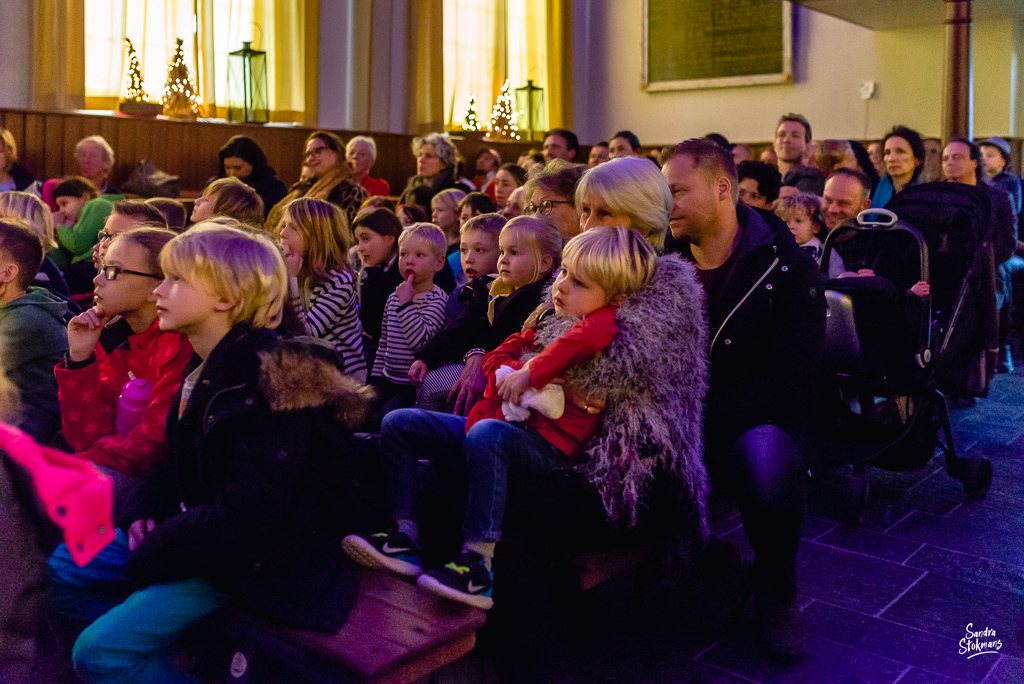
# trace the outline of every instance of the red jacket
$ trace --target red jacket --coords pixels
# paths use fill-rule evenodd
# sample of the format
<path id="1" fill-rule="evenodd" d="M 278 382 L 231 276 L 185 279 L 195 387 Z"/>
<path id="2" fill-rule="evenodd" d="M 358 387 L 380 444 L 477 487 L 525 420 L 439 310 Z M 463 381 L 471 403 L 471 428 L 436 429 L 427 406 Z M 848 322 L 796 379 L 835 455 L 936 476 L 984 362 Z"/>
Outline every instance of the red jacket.
<path id="1" fill-rule="evenodd" d="M 590 360 L 612 341 L 617 331 L 615 320 L 616 305 L 610 305 L 597 310 L 575 324 L 530 361 L 529 369 L 531 385 L 539 390 L 571 369 Z M 578 458 L 582 455 L 584 446 L 600 427 L 601 413 L 592 414 L 571 402 L 566 400 L 564 414 L 555 421 L 533 410 L 525 424 L 533 428 L 547 441 L 571 458 Z M 531 328 L 512 336 L 484 358 L 483 369 L 488 380 L 483 399 L 474 405 L 467 420 L 467 432 L 478 420 L 489 419 L 505 420 L 500 406 L 502 401 L 497 392 L 495 372 L 499 367 L 505 365 L 518 370 L 526 363 L 519 358 L 533 348 L 535 330 Z"/>
<path id="2" fill-rule="evenodd" d="M 81 368 L 69 369 L 63 361 L 56 368 L 64 436 L 79 457 L 133 476 L 142 475 L 167 454 L 166 424 L 169 407 L 183 380 L 184 370 L 193 353 L 192 347 L 184 336 L 176 333 L 160 332 L 157 321 L 141 334 L 131 334 L 125 323 L 108 325 L 95 349 L 95 361 Z M 153 387 L 148 406 L 139 424 L 128 435 L 114 433 L 117 404 L 122 388 L 129 379 L 129 371 L 137 378 L 151 382 Z"/>
<path id="3" fill-rule="evenodd" d="M 390 196 L 390 186 L 387 180 L 371 178 L 369 175 L 365 175 L 359 182 L 362 187 L 367 191 L 368 196 Z"/>

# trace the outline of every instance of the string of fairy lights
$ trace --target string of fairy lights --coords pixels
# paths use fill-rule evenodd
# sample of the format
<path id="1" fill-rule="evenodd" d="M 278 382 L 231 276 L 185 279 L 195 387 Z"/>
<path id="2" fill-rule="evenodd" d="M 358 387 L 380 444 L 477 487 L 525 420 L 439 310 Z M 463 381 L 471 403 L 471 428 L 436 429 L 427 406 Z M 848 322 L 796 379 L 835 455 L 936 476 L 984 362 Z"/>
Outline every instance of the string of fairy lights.
<path id="1" fill-rule="evenodd" d="M 189 71 L 185 58 L 182 39 L 178 37 L 168 68 L 168 76 L 160 101 L 163 106 L 163 114 L 173 118 L 196 118 L 202 101 L 195 83 Z M 128 68 L 121 96 L 122 101 L 144 103 L 150 99 L 145 90 L 139 60 L 135 49 L 130 39 L 125 38 L 125 47 L 128 64 Z"/>

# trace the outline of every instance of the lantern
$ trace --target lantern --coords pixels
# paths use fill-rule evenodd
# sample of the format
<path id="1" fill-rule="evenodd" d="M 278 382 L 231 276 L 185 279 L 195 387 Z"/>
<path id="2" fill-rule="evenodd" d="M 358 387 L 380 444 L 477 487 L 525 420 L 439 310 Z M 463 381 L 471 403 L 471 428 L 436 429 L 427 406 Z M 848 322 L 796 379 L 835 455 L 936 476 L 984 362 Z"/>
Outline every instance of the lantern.
<path id="1" fill-rule="evenodd" d="M 527 80 L 527 85 L 516 89 L 516 109 L 521 112 L 519 126 L 520 130 L 529 131 L 529 140 L 534 140 L 535 131 L 546 132 L 546 124 L 544 110 L 543 88 L 535 86 L 532 80 Z"/>
<path id="2" fill-rule="evenodd" d="M 227 119 L 232 122 L 248 122 L 265 123 L 269 122 L 268 87 L 266 52 L 251 49 L 251 42 L 245 41 L 241 50 L 229 53 L 227 82 L 228 108 Z"/>

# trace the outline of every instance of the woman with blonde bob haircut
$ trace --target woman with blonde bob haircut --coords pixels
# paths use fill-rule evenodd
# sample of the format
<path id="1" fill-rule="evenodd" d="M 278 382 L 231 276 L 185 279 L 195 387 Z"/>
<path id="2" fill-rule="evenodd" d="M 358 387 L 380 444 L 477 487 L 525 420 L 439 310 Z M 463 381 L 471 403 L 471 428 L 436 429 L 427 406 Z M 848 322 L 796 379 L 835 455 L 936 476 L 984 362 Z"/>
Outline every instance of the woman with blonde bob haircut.
<path id="1" fill-rule="evenodd" d="M 650 242 L 659 253 L 663 250 L 672 207 L 672 197 L 668 185 L 658 167 L 649 160 L 636 157 L 622 157 L 586 170 L 577 187 L 575 198 L 577 210 L 580 214 L 580 231 L 597 226 L 623 226 L 636 230 Z"/>
<path id="2" fill-rule="evenodd" d="M 362 340 L 362 327 L 359 315 L 357 279 L 347 262 L 347 255 L 351 246 L 350 231 L 344 212 L 334 205 L 322 200 L 303 198 L 290 203 L 282 215 L 279 237 L 289 275 L 289 293 L 292 305 L 303 325 L 307 334 L 330 342 L 340 355 L 344 372 L 364 382 L 367 369 Z"/>
<path id="3" fill-rule="evenodd" d="M 160 266 L 166 277 L 179 277 L 191 284 L 199 284 L 216 296 L 231 303 L 229 317 L 231 324 L 246 323 L 255 328 L 274 328 L 280 325 L 288 283 L 286 267 L 280 250 L 267 235 L 245 230 L 241 225 L 226 226 L 224 220 L 213 223 L 202 222 L 169 242 L 160 254 Z"/>

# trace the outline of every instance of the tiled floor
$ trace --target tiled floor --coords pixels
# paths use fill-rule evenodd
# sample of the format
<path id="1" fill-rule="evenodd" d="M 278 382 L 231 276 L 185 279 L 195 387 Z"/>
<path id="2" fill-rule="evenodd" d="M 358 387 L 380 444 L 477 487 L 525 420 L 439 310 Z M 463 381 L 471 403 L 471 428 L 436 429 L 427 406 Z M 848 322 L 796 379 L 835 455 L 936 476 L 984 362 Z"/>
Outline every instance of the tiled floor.
<path id="1" fill-rule="evenodd" d="M 796 666 L 784 667 L 763 657 L 749 625 L 718 641 L 688 626 L 686 597 L 675 607 L 670 600 L 605 624 L 594 622 L 595 647 L 576 654 L 559 679 L 584 682 L 869 682 L 911 684 L 951 682 L 1024 683 L 1024 372 L 995 377 L 989 396 L 970 408 L 955 411 L 952 418 L 956 445 L 962 455 L 981 454 L 991 459 L 995 473 L 990 493 L 981 501 L 967 501 L 961 484 L 948 476 L 939 457 L 914 474 L 870 470 L 871 489 L 863 524 L 857 529 L 843 524 L 836 504 L 844 490 L 849 467 L 827 472 L 812 486 L 799 563 L 799 593 L 808 639 L 807 657 Z M 991 628 L 1002 645 L 995 654 L 959 653 L 968 624 L 976 631 Z M 730 541 L 748 551 L 738 518 L 726 515 L 717 525 Z"/>
<path id="2" fill-rule="evenodd" d="M 639 607 L 624 605 L 620 597 L 632 594 L 628 576 L 591 591 L 579 609 L 560 666 L 545 679 L 562 682 L 762 682 L 942 684 L 948 682 L 1023 683 L 1024 675 L 1024 371 L 995 377 L 990 396 L 952 415 L 957 448 L 963 455 L 983 454 L 993 462 L 994 482 L 985 500 L 968 502 L 959 483 L 947 476 L 940 458 L 914 474 L 870 470 L 871 490 L 862 526 L 855 529 L 841 523 L 837 502 L 844 491 L 848 467 L 821 474 L 809 492 L 808 514 L 798 561 L 800 602 L 808 636 L 807 656 L 796 666 L 781 666 L 764 657 L 752 632 L 750 615 L 735 633 L 719 638 L 701 632 L 693 623 L 696 596 L 674 585 L 656 592 Z M 437 684 L 498 681 L 490 633 L 484 633 L 478 650 L 429 679 Z M 959 648 L 969 624 L 976 631 L 990 628 L 1001 643 L 998 652 L 969 656 Z M 747 546 L 736 512 L 727 510 L 718 519 L 719 532 L 742 549 Z M 36 681 L 51 681 L 55 668 L 41 667 Z"/>

